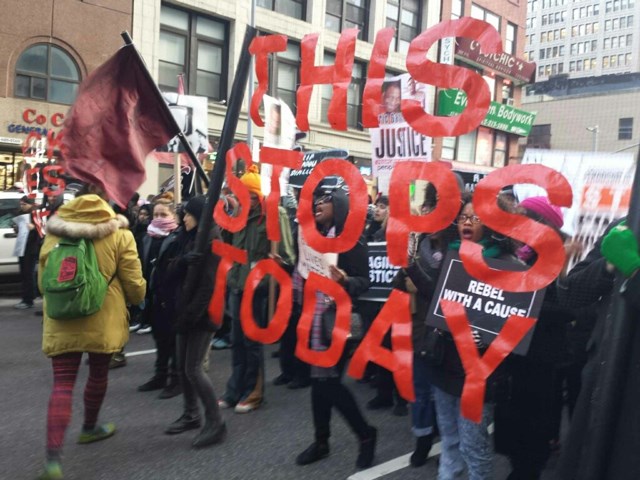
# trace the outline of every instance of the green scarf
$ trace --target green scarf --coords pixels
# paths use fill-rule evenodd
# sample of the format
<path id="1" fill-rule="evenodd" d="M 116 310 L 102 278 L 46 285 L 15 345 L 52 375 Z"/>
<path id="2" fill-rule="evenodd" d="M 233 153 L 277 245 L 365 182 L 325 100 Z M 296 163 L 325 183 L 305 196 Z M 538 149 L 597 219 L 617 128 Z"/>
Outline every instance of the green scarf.
<path id="1" fill-rule="evenodd" d="M 491 242 L 489 238 L 483 238 L 478 242 L 483 248 L 483 257 L 488 258 L 495 258 L 499 257 L 502 253 L 500 246 L 496 244 Z M 449 245 L 449 250 L 459 251 L 461 244 L 461 240 L 453 240 Z"/>

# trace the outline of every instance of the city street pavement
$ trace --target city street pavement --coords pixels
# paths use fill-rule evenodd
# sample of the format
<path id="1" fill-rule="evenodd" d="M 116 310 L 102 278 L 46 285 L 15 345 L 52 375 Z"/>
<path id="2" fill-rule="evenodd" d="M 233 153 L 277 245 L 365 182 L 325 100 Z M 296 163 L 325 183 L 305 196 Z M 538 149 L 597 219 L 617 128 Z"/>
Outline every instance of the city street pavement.
<path id="1" fill-rule="evenodd" d="M 267 403 L 258 410 L 243 416 L 224 410 L 229 434 L 226 441 L 219 446 L 197 451 L 189 448 L 196 431 L 174 436 L 163 435 L 163 428 L 181 415 L 181 397 L 165 400 L 156 399 L 158 392 L 139 393 L 135 389 L 153 374 L 154 353 L 143 353 L 154 348 L 151 335 L 132 335 L 126 350 L 130 356 L 126 367 L 110 371 L 109 388 L 101 413 L 101 421 L 114 421 L 119 430 L 113 438 L 90 445 L 75 444 L 82 422 L 82 390 L 86 381 L 88 367 L 83 363 L 74 394 L 73 420 L 67 433 L 63 462 L 65 479 L 76 480 L 124 479 L 128 480 L 211 479 L 231 480 L 264 479 L 289 480 L 342 479 L 363 480 L 436 479 L 436 458 L 431 458 L 425 467 L 415 468 L 408 467 L 408 455 L 414 449 L 409 417 L 393 417 L 390 411 L 364 412 L 369 421 L 378 428 L 378 446 L 375 467 L 358 473 L 355 465 L 357 442 L 337 412 L 332 420 L 331 454 L 327 459 L 305 467 L 294 465 L 295 456 L 313 440 L 309 389 L 291 391 L 283 387 L 273 387 L 270 381 L 279 374 L 278 361 L 270 356 L 275 346 L 266 346 Z M 51 363 L 41 352 L 41 318 L 34 315 L 35 309 L 19 311 L 11 307 L 20 300 L 15 296 L 2 296 L 6 286 L 0 285 L 0 400 L 4 414 L 0 427 L 0 479 L 34 479 L 41 467 L 45 451 L 46 410 L 51 384 Z M 217 394 L 222 394 L 230 368 L 230 351 L 211 351 L 210 374 Z M 373 389 L 347 378 L 346 382 L 354 391 L 362 405 L 373 396 Z M 495 478 L 503 480 L 509 472 L 505 457 L 495 456 Z"/>

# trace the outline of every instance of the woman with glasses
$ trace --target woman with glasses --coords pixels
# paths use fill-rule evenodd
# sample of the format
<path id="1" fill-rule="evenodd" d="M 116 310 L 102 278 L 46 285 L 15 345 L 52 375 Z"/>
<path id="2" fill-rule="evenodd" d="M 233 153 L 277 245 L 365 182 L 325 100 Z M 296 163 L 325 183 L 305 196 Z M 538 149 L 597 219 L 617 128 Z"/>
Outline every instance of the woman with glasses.
<path id="1" fill-rule="evenodd" d="M 500 367 L 488 379 L 481 423 L 476 423 L 463 417 L 460 408 L 460 400 L 465 378 L 465 373 L 453 337 L 447 332 L 439 330 L 433 333 L 441 337 L 439 342 L 443 349 L 440 359 L 427 367 L 427 374 L 430 382 L 433 387 L 437 421 L 441 438 L 442 449 L 437 480 L 450 480 L 458 478 L 467 470 L 469 480 L 493 480 L 493 450 L 488 428 L 493 419 L 493 406 L 494 394 L 504 378 Z M 450 242 L 448 246 L 449 250 L 459 250 L 463 239 L 480 244 L 483 248 L 483 257 L 506 259 L 517 262 L 516 258 L 511 254 L 510 242 L 506 240 L 499 240 L 495 232 L 486 227 L 475 213 L 471 194 L 464 194 L 461 208 L 456 223 L 459 238 Z M 473 338 L 481 356 L 488 346 L 483 343 L 478 331 L 472 328 Z"/>

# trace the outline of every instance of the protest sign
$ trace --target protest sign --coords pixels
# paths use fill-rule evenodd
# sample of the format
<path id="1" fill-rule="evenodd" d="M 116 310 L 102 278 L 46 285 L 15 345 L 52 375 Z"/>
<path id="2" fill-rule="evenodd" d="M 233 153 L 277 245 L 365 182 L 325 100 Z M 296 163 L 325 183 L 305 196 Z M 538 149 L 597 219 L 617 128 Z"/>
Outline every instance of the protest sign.
<path id="1" fill-rule="evenodd" d="M 307 244 L 304 239 L 302 229 L 298 229 L 298 245 L 299 251 L 297 269 L 301 276 L 305 279 L 309 278 L 309 273 L 312 272 L 325 277 L 330 277 L 329 265 L 337 265 L 337 254 L 333 253 L 321 253 L 316 251 Z"/>
<path id="2" fill-rule="evenodd" d="M 586 256 L 611 222 L 626 215 L 629 208 L 632 185 L 635 169 L 634 155 L 631 153 L 582 152 L 530 149 L 525 152 L 522 164 L 539 164 L 547 166 L 561 173 L 569 182 L 574 193 L 573 202 L 570 208 L 564 210 L 564 224 L 562 230 L 571 235 L 583 244 L 582 256 Z M 519 184 L 514 187 L 514 192 L 520 201 L 532 196 L 545 195 L 544 190 L 534 185 Z M 571 259 L 570 267 L 582 258 Z"/>
<path id="3" fill-rule="evenodd" d="M 348 150 L 340 149 L 329 149 L 325 150 L 305 152 L 301 169 L 291 171 L 289 177 L 289 185 L 300 189 L 317 164 L 328 158 L 346 159 L 349 155 Z"/>
<path id="4" fill-rule="evenodd" d="M 510 292 L 496 288 L 489 284 L 476 280 L 467 273 L 458 254 L 451 251 L 446 257 L 426 319 L 426 324 L 445 330 L 449 330 L 440 302 L 442 300 L 458 302 L 464 306 L 471 326 L 478 331 L 484 343 L 490 345 L 502 328 L 509 316 L 514 315 L 521 317 L 528 317 L 537 318 L 544 298 L 544 289 L 531 292 Z M 514 263 L 496 259 L 484 258 L 490 267 L 497 270 L 524 270 L 525 266 Z M 514 353 L 525 355 L 529 347 L 534 330 L 532 328 L 514 349 Z"/>
<path id="5" fill-rule="evenodd" d="M 408 73 L 385 79 L 383 84 L 380 104 L 379 127 L 370 129 L 372 149 L 372 174 L 378 178 L 378 191 L 387 195 L 391 172 L 396 162 L 404 160 L 422 160 L 427 161 L 431 159 L 431 139 L 416 131 L 406 122 L 401 111 L 401 100 L 413 100 L 419 102 L 424 108 L 431 103 L 427 101 L 427 86 L 412 79 Z"/>
<path id="6" fill-rule="evenodd" d="M 208 101 L 207 97 L 198 96 L 180 95 L 176 93 L 168 92 L 163 95 L 175 120 L 186 137 L 193 150 L 197 154 L 205 153 L 209 150 L 208 133 Z M 164 152 L 179 153 L 186 152 L 178 137 L 174 136 L 167 144 L 162 146 L 157 149 L 158 152 Z M 173 163 L 172 156 L 170 162 Z"/>
<path id="7" fill-rule="evenodd" d="M 389 261 L 387 254 L 387 242 L 369 242 L 368 247 L 369 275 L 370 284 L 369 289 L 358 299 L 363 300 L 379 302 L 386 302 L 392 290 L 392 281 L 400 267 L 392 265 Z"/>

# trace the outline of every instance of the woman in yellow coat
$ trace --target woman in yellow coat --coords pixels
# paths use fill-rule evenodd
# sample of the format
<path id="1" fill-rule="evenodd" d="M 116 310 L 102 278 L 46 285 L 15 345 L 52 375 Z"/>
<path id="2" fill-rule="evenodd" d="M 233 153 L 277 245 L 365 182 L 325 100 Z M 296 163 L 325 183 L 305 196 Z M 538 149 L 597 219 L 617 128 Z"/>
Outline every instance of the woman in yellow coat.
<path id="1" fill-rule="evenodd" d="M 60 208 L 57 214 L 47 222 L 47 233 L 41 250 L 39 262 L 39 284 L 50 252 L 57 244 L 61 237 L 91 239 L 93 243 L 100 271 L 109 284 L 102 308 L 95 314 L 75 319 L 55 320 L 46 316 L 46 298 L 44 307 L 43 338 L 43 351 L 52 360 L 54 383 L 48 407 L 47 428 L 47 461 L 40 479 L 63 479 L 60 461 L 64 435 L 70 421 L 73 389 L 83 352 L 88 352 L 90 371 L 84 393 L 84 424 L 77 443 L 85 444 L 107 438 L 115 433 L 115 426 L 110 423 L 98 425 L 97 418 L 107 389 L 109 360 L 112 354 L 121 350 L 128 339 L 128 324 L 126 303 L 137 305 L 143 301 L 146 288 L 134 238 L 129 230 L 126 218 L 116 214 L 95 188 L 88 186 L 87 192 Z"/>

